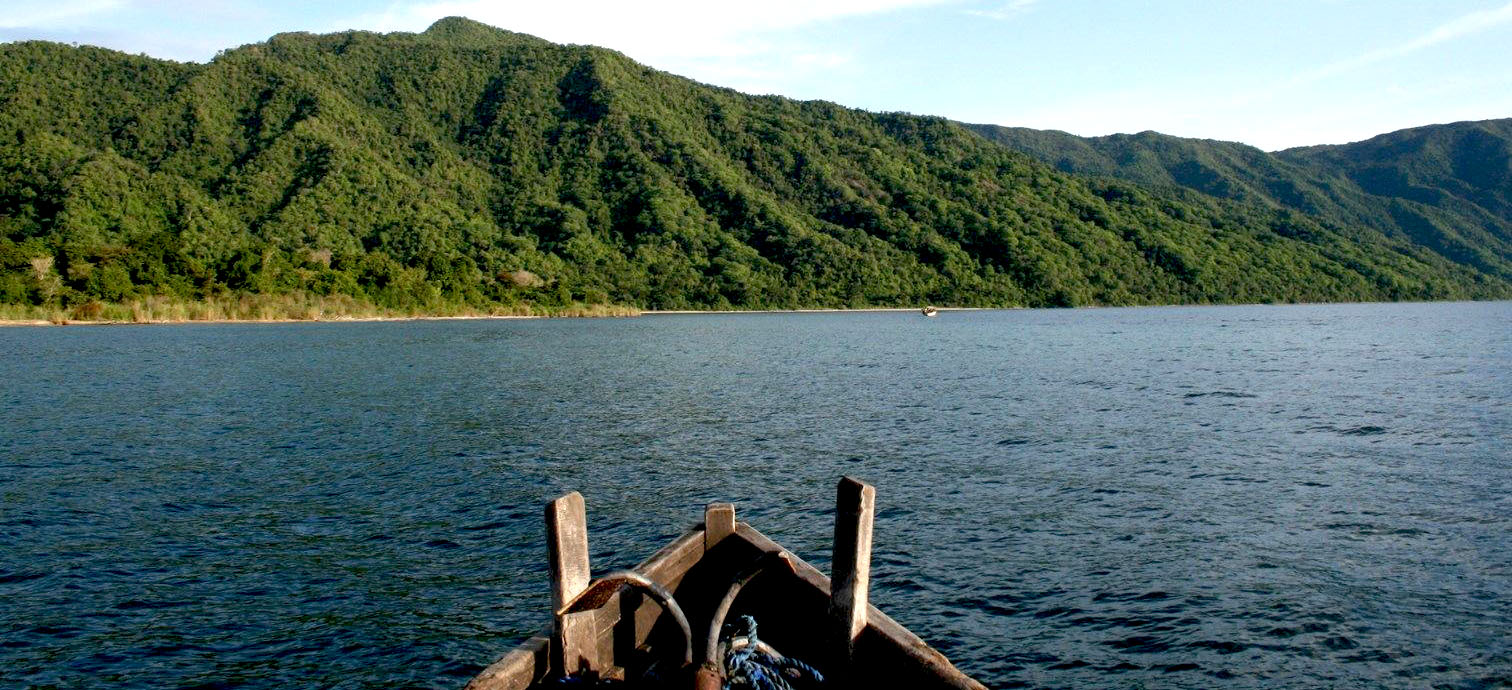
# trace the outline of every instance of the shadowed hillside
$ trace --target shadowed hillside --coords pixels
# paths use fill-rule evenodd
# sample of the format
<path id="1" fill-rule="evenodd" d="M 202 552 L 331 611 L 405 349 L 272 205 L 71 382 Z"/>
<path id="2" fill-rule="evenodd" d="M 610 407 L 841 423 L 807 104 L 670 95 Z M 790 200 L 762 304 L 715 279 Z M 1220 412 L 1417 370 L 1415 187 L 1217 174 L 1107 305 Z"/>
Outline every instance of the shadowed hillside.
<path id="1" fill-rule="evenodd" d="M 1508 281 L 1512 275 L 1512 119 L 1429 126 L 1405 130 L 1346 145 L 1307 147 L 1269 153 L 1239 143 L 1179 138 L 1152 132 L 1084 138 L 1060 132 L 978 125 L 967 126 L 990 139 L 1072 173 L 1121 179 L 1156 188 L 1182 187 L 1215 196 L 1301 211 L 1339 225 L 1352 225 L 1411 242 L 1447 258 Z"/>

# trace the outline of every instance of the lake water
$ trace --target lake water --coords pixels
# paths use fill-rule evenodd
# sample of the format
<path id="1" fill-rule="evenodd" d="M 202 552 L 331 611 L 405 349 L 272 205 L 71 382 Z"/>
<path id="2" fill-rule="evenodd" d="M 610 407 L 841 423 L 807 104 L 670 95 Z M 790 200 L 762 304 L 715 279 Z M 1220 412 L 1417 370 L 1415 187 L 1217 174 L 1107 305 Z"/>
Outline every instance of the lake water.
<path id="1" fill-rule="evenodd" d="M 1512 303 L 948 312 L 933 320 L 912 313 L 656 316 L 624 320 L 554 320 L 0 329 L 0 688 L 459 688 L 472 674 L 548 622 L 542 503 L 574 488 L 586 495 L 595 571 L 631 566 L 698 519 L 707 500 L 735 500 L 741 518 L 827 570 L 834 481 L 849 473 L 878 486 L 872 600 L 992 687 L 1301 688 L 1476 688 L 1512 686 Z"/>

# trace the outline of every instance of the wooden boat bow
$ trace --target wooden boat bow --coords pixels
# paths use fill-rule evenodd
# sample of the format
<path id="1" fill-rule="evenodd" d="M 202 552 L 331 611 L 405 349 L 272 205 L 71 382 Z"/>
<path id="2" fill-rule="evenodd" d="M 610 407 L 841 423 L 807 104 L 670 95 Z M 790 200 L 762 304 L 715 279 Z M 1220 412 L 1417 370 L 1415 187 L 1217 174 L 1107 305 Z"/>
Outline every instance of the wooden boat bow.
<path id="1" fill-rule="evenodd" d="M 582 496 L 574 492 L 548 503 L 546 518 L 554 613 L 553 624 L 485 669 L 467 685 L 467 690 L 522 690 L 569 673 L 585 679 L 651 679 L 667 687 L 716 687 L 721 674 L 720 635 L 725 619 L 736 612 L 761 618 L 762 642 L 823 671 L 829 687 L 899 687 L 984 690 L 984 686 L 957 669 L 946 657 L 869 603 L 869 571 L 875 490 L 864 482 L 844 477 L 837 488 L 834 581 L 746 523 L 736 521 L 732 503 L 711 503 L 703 521 L 632 569 L 613 572 L 590 582 L 585 512 Z M 693 629 L 708 630 L 695 651 Z M 695 653 L 702 663 L 692 666 Z"/>

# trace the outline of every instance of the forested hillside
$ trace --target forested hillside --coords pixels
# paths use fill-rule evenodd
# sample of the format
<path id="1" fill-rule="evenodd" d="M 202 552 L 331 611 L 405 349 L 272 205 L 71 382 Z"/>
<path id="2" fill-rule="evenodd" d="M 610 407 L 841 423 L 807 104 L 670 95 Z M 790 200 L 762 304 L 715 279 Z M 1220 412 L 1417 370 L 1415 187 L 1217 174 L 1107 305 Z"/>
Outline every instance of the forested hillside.
<path id="1" fill-rule="evenodd" d="M 1068 175 L 940 118 L 870 113 L 825 103 L 750 96 L 651 70 L 609 50 L 551 43 L 460 19 L 446 19 L 421 34 L 288 34 L 226 52 L 206 65 L 171 63 L 93 48 L 34 42 L 0 45 L 0 303 L 98 314 L 99 305 L 155 298 L 202 300 L 245 294 L 325 296 L 414 314 L 614 303 L 642 308 L 771 308 L 938 304 L 995 306 L 1480 298 L 1512 296 L 1503 250 L 1459 236 L 1480 262 L 1437 250 L 1410 233 L 1381 232 L 1338 215 L 1312 216 L 1240 194 L 1228 199 Z"/>
<path id="2" fill-rule="evenodd" d="M 988 138 L 1072 173 L 1116 178 L 1155 188 L 1183 187 L 1211 195 L 1301 211 L 1340 225 L 1357 225 L 1418 244 L 1449 259 L 1506 280 L 1512 280 L 1512 119 L 1428 126 L 1395 132 L 1348 145 L 1307 147 L 1269 153 L 1239 143 L 1181 138 L 1151 132 L 1084 138 L 1061 132 L 979 125 L 967 125 Z"/>

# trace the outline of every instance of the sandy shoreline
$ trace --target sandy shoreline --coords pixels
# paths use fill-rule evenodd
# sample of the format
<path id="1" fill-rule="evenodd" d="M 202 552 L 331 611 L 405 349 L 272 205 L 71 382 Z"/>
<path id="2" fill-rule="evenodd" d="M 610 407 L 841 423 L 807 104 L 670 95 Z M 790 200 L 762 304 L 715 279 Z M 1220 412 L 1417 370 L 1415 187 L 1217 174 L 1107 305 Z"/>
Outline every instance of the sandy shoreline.
<path id="1" fill-rule="evenodd" d="M 309 319 L 198 319 L 130 321 L 118 320 L 64 320 L 60 322 L 45 320 L 0 320 L 0 327 L 43 326 L 98 326 L 153 325 L 216 324 L 266 324 L 289 323 L 342 323 L 455 320 L 483 320 L 569 318 L 573 317 L 555 317 L 536 315 L 465 315 L 461 316 L 405 316 L 383 317 L 344 317 Z"/>
<path id="2" fill-rule="evenodd" d="M 879 307 L 873 308 L 827 308 L 805 309 L 763 310 L 649 310 L 641 312 L 642 316 L 662 315 L 698 315 L 721 314 L 783 314 L 806 313 L 867 313 L 896 312 L 919 313 L 922 308 L 914 307 L 886 308 Z M 935 307 L 939 312 L 960 311 L 976 311 L 992 309 L 1011 309 L 1011 307 L 998 308 L 972 307 Z"/>
<path id="3" fill-rule="evenodd" d="M 0 320 L 0 327 L 51 326 L 109 326 L 132 325 L 217 324 L 333 323 L 466 320 L 499 320 L 565 318 L 625 318 L 625 316 L 559 316 L 537 315 L 458 315 L 452 316 L 341 317 L 310 319 L 201 319 L 132 321 L 118 320 L 80 320 L 70 319 L 59 322 L 47 320 Z M 877 313 L 894 312 L 917 313 L 919 308 L 909 307 L 887 308 L 878 307 L 849 309 L 827 308 L 779 310 L 646 310 L 630 316 L 775 314 L 816 313 Z M 986 308 L 938 307 L 939 311 L 978 311 Z"/>

